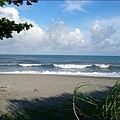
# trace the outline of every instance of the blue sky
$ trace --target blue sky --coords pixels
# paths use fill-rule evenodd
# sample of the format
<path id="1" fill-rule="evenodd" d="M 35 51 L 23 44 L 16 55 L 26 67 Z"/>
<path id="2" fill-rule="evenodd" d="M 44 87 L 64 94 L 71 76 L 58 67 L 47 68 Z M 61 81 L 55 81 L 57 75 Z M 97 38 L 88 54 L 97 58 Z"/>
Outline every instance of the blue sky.
<path id="1" fill-rule="evenodd" d="M 22 22 L 26 21 L 33 24 L 34 26 L 30 31 L 24 31 L 19 34 L 13 33 L 14 38 L 10 39 L 4 39 L 0 44 L 0 53 L 12 54 L 66 54 L 89 55 L 120 55 L 120 26 L 120 1 L 82 1 L 78 0 L 74 1 L 46 1 L 42 0 L 37 3 L 27 7 L 25 3 L 19 7 L 12 5 L 7 5 L 0 9 L 0 17 L 4 16 L 8 18 L 17 22 Z"/>
<path id="2" fill-rule="evenodd" d="M 34 4 L 31 6 L 26 6 L 24 3 L 24 6 L 18 7 L 16 7 L 18 10 L 21 17 L 24 17 L 34 21 L 39 25 L 41 26 L 41 25 L 45 24 L 45 28 L 50 26 L 52 23 L 51 19 L 53 18 L 55 21 L 60 20 L 62 20 L 67 24 L 74 27 L 82 26 L 82 22 L 83 24 L 85 21 L 98 19 L 107 18 L 107 19 L 113 17 L 117 15 L 120 15 L 120 3 L 118 0 L 117 2 L 115 1 L 107 2 L 109 1 L 100 1 L 96 2 L 92 1 L 81 1 L 83 2 L 83 6 L 82 4 L 81 7 L 83 10 L 79 10 L 80 6 L 81 3 L 80 2 L 78 9 L 77 7 L 72 9 L 72 6 L 69 11 L 66 9 L 67 5 L 69 5 L 69 1 L 67 1 L 68 3 L 65 3 L 65 1 L 60 0 L 62 1 L 39 1 L 38 4 Z M 77 2 L 76 1 L 72 2 L 77 4 Z"/>

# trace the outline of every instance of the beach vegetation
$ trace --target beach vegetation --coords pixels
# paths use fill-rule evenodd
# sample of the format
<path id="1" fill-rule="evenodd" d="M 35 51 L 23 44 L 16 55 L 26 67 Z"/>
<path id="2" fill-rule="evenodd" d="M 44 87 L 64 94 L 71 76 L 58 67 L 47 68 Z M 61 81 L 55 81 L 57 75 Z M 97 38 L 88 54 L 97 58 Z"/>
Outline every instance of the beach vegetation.
<path id="1" fill-rule="evenodd" d="M 91 86 L 90 84 L 86 83 L 80 84 L 75 87 L 73 97 L 73 107 L 74 113 L 75 115 L 78 120 L 82 119 L 99 120 L 120 120 L 120 78 L 116 83 L 107 93 L 106 97 L 104 98 L 99 99 L 92 96 L 92 95 L 85 93 L 82 92 L 81 88 L 89 86 Z"/>
<path id="2" fill-rule="evenodd" d="M 34 26 L 31 24 L 26 23 L 28 22 L 22 23 L 17 23 L 14 21 L 12 21 L 4 17 L 2 18 L 0 18 L 0 40 L 3 40 L 3 38 L 8 38 L 6 39 L 11 38 L 13 37 L 12 32 L 15 31 L 19 34 L 20 32 L 24 30 L 28 30 L 32 27 Z M 23 0 L 0 0 L 0 5 L 2 8 L 5 4 L 6 6 L 6 3 L 10 4 L 14 4 L 15 6 L 19 6 L 23 4 Z M 37 0 L 26 0 L 26 4 L 28 5 L 32 5 L 32 3 L 36 3 L 39 1 Z"/>

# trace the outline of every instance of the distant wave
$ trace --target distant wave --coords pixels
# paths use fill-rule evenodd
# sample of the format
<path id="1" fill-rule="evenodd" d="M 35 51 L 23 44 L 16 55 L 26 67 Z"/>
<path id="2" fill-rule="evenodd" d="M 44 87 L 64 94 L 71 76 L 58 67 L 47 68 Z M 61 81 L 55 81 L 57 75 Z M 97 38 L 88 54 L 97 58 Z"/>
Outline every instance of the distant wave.
<path id="1" fill-rule="evenodd" d="M 18 64 L 23 67 L 28 67 L 37 66 L 41 66 L 43 64 Z"/>
<path id="2" fill-rule="evenodd" d="M 98 67 L 102 69 L 107 69 L 110 68 L 108 69 L 115 68 L 120 68 L 120 65 L 115 65 L 103 64 L 96 64 L 92 66 L 94 67 Z"/>
<path id="3" fill-rule="evenodd" d="M 93 65 L 82 65 L 68 64 L 19 64 L 19 66 L 26 67 L 30 67 L 34 66 L 32 67 L 37 66 L 50 67 L 56 67 L 66 69 L 75 69 L 84 68 L 92 66 Z"/>
<path id="4" fill-rule="evenodd" d="M 97 64 L 85 65 L 81 65 L 77 64 L 79 65 L 73 64 L 54 64 L 54 66 L 59 68 L 66 69 L 78 69 L 89 68 L 93 67 L 94 69 L 94 67 L 102 69 L 115 68 L 120 68 L 120 66 L 116 66 L 107 64 Z"/>
<path id="5" fill-rule="evenodd" d="M 106 64 L 95 64 L 94 66 L 105 69 L 110 67 L 110 65 Z"/>
<path id="6" fill-rule="evenodd" d="M 101 64 L 90 64 L 86 65 L 72 64 L 19 64 L 19 66 L 26 67 L 32 67 L 39 66 L 48 68 L 53 67 L 55 67 L 65 69 L 79 69 L 90 68 L 94 68 L 107 69 L 116 68 L 120 68 L 120 65 L 116 66 L 118 65 Z M 8 65 L 3 65 L 6 66 Z"/>
<path id="7" fill-rule="evenodd" d="M 75 72 L 61 71 L 40 71 L 42 72 L 38 71 L 16 71 L 14 72 L 0 72 L 0 74 L 44 74 L 48 75 L 46 74 L 51 75 L 63 75 L 72 76 L 70 75 L 75 76 L 92 76 L 95 77 L 93 76 L 98 77 L 120 77 L 120 72 L 111 72 L 107 73 L 106 71 L 106 73 L 98 72 Z"/>
<path id="8" fill-rule="evenodd" d="M 57 65 L 59 64 L 54 64 L 55 68 L 56 67 L 67 69 L 78 69 L 83 68 L 96 67 L 103 68 L 101 69 L 109 68 L 110 65 L 103 64 L 99 64 L 87 65 L 82 65 L 68 64 L 61 64 Z"/>
<path id="9" fill-rule="evenodd" d="M 93 65 L 81 65 L 69 64 L 54 64 L 55 68 L 56 67 L 67 69 L 77 69 L 84 68 L 92 66 Z"/>

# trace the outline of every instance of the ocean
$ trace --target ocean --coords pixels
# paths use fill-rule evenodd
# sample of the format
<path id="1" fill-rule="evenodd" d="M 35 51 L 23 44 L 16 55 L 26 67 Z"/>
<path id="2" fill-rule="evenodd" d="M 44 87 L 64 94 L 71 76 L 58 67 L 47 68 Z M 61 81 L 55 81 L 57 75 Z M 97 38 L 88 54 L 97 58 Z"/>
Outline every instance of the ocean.
<path id="1" fill-rule="evenodd" d="M 87 76 L 106 77 L 120 77 L 120 56 L 89 56 L 71 55 L 2 55 L 4 54 L 0 55 L 0 74 L 45 74 L 60 75 L 64 75 L 83 76 Z"/>

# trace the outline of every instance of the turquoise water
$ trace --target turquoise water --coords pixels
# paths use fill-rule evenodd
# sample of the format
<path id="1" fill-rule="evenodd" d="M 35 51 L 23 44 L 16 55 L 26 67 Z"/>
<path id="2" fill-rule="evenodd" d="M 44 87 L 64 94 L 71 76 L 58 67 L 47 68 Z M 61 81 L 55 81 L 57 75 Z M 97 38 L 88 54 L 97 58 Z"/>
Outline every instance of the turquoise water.
<path id="1" fill-rule="evenodd" d="M 46 74 L 69 75 L 74 75 L 87 76 L 91 76 L 116 77 L 120 77 L 120 56 L 84 56 L 66 55 L 0 55 L 0 74 L 19 74 L 23 73 L 28 74 Z"/>

